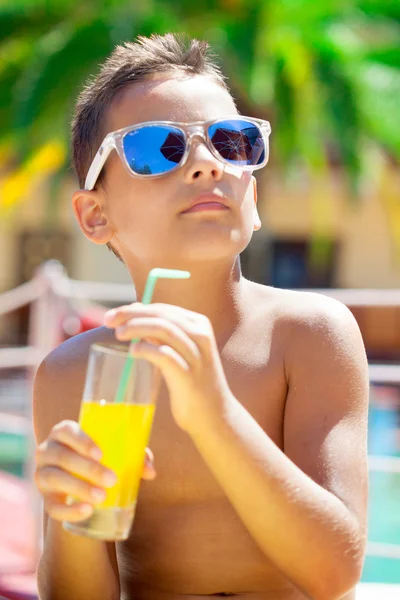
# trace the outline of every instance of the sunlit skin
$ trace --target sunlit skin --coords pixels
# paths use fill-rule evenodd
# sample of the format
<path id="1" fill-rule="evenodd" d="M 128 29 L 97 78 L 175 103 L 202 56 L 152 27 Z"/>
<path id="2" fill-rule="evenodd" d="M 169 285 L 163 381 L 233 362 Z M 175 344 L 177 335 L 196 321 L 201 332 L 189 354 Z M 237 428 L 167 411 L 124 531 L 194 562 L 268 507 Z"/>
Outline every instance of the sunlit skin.
<path id="1" fill-rule="evenodd" d="M 175 172 L 156 179 L 145 180 L 133 177 L 128 174 L 117 154 L 113 151 L 106 164 L 106 184 L 95 191 L 77 191 L 72 198 L 75 214 L 85 236 L 97 244 L 111 242 L 121 255 L 131 275 L 140 299 L 149 270 L 154 267 L 178 268 L 191 270 L 191 281 L 158 283 L 154 299 L 188 308 L 208 316 L 215 327 L 224 328 L 225 320 L 237 319 L 237 300 L 242 291 L 237 256 L 248 244 L 254 231 L 261 227 L 256 205 L 257 196 L 255 180 L 250 172 L 228 168 L 212 155 L 199 137 L 194 142 L 186 164 Z M 188 122 L 211 119 L 238 113 L 230 94 L 207 76 L 165 76 L 131 86 L 113 104 L 107 116 L 107 130 L 112 131 L 137 123 L 152 120 L 166 120 Z M 226 197 L 230 210 L 185 214 L 181 214 L 199 194 L 210 192 Z M 224 323 L 219 319 L 224 314 Z"/>
<path id="2" fill-rule="evenodd" d="M 213 595 L 237 595 L 242 600 L 353 600 L 361 572 L 366 535 L 367 491 L 366 437 L 368 408 L 368 370 L 362 339 L 353 316 L 345 306 L 321 295 L 276 289 L 243 278 L 238 257 L 260 226 L 255 181 L 251 173 L 224 167 L 198 138 L 185 165 L 163 178 L 145 180 L 130 176 L 114 151 L 105 165 L 105 182 L 91 191 L 77 190 L 72 199 L 75 216 L 86 238 L 97 244 L 111 243 L 123 259 L 135 285 L 139 302 L 120 307 L 105 316 L 105 326 L 72 338 L 49 355 L 39 369 L 34 390 L 34 423 L 38 444 L 36 482 L 46 502 L 45 541 L 39 571 L 41 597 L 63 600 L 113 599 L 136 600 L 205 600 Z M 91 512 L 93 488 L 105 490 L 104 472 L 91 453 L 94 442 L 83 436 L 77 422 L 90 344 L 116 340 L 127 345 L 132 338 L 140 340 L 131 351 L 159 367 L 164 380 L 158 399 L 133 529 L 126 542 L 106 544 L 67 533 L 61 526 L 62 519 L 79 521 Z M 197 121 L 234 115 L 236 108 L 228 92 L 206 76 L 180 76 L 170 73 L 125 89 L 111 105 L 104 123 L 104 133 L 149 120 Z M 192 278 L 181 281 L 158 281 L 152 305 L 140 303 L 149 270 L 154 267 L 189 269 Z M 182 212 L 202 193 L 214 193 L 228 204 L 229 210 Z M 65 498 L 68 493 L 81 502 L 67 507 Z"/>

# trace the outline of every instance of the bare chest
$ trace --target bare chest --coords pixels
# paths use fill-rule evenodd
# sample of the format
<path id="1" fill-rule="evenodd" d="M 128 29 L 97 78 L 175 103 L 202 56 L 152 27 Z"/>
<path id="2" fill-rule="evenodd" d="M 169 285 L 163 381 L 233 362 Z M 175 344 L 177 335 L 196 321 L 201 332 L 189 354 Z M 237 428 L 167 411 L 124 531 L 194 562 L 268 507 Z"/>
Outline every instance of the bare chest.
<path id="1" fill-rule="evenodd" d="M 155 456 L 155 462 L 158 475 L 157 479 L 145 488 L 144 493 L 148 490 L 154 501 L 169 504 L 214 499 L 220 495 L 220 491 L 207 467 L 188 434 L 183 431 L 175 424 L 170 408 L 167 390 L 163 388 L 160 395 L 155 416 L 150 446 Z M 282 448 L 283 415 L 287 389 L 282 366 L 275 357 L 270 356 L 267 348 L 256 348 L 253 339 L 253 344 L 249 344 L 249 348 L 227 348 L 222 353 L 223 366 L 230 388 L 235 396 L 278 446 Z"/>
<path id="2" fill-rule="evenodd" d="M 119 561 L 128 587 L 148 586 L 150 581 L 159 589 L 186 594 L 210 594 L 224 591 L 262 590 L 267 588 L 266 574 L 270 567 L 275 574 L 277 586 L 284 585 L 282 578 L 267 561 L 245 528 L 189 436 L 177 427 L 171 414 L 167 390 L 163 389 L 159 397 L 150 443 L 155 459 L 157 478 L 151 482 L 142 482 L 135 521 L 130 539 L 119 547 Z M 227 380 L 234 395 L 277 445 L 283 449 L 283 416 L 287 390 L 281 355 L 273 349 L 270 337 L 254 330 L 253 335 L 240 336 L 222 349 L 221 356 Z"/>

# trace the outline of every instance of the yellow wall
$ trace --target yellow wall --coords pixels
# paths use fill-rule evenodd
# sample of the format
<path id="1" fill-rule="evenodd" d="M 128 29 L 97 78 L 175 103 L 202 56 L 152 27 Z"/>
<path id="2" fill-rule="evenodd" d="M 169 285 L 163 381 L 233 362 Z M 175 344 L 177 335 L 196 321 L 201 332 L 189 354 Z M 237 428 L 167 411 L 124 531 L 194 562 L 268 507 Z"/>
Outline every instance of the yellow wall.
<path id="1" fill-rule="evenodd" d="M 400 256 L 396 256 L 393 232 L 389 226 L 389 217 L 379 194 L 375 191 L 366 191 L 359 200 L 348 201 L 340 181 L 330 181 L 324 192 L 319 192 L 319 203 L 325 213 L 326 229 L 339 244 L 339 251 L 336 286 L 341 287 L 368 288 L 396 288 L 400 286 Z M 272 237 L 283 238 L 308 238 L 313 230 L 313 210 L 310 189 L 304 185 L 285 186 L 270 177 L 265 177 L 265 197 L 260 202 L 261 219 L 264 226 L 268 228 Z M 400 209 L 400 187 L 398 200 Z"/>

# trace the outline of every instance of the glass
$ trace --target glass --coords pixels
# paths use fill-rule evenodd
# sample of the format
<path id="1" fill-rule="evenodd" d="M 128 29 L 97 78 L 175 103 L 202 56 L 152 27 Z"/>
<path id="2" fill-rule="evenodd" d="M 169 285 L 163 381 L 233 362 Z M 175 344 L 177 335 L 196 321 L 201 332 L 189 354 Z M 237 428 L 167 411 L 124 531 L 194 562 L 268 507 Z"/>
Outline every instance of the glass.
<path id="1" fill-rule="evenodd" d="M 160 382 L 160 371 L 144 359 L 134 359 L 123 401 L 116 402 L 117 391 L 128 355 L 128 346 L 116 345 L 94 344 L 90 350 L 83 397 L 80 410 L 79 422 L 82 428 L 102 450 L 103 454 L 100 462 L 117 474 L 117 483 L 112 487 L 107 489 L 105 500 L 95 505 L 92 515 L 86 519 L 78 522 L 64 522 L 63 526 L 68 531 L 103 540 L 127 540 L 133 522 L 145 457 L 145 450 L 149 440 Z M 68 498 L 70 505 L 74 502 L 74 498 Z"/>

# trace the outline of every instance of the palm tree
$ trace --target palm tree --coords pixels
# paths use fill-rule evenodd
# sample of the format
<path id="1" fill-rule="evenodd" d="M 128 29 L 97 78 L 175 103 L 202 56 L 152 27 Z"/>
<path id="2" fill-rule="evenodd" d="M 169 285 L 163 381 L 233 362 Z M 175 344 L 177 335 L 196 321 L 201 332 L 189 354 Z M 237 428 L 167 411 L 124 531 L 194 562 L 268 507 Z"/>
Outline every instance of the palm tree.
<path id="1" fill-rule="evenodd" d="M 36 180 L 51 176 L 56 182 L 69 170 L 68 139 L 69 123 L 75 98 L 83 81 L 112 50 L 116 43 L 133 37 L 139 33 L 149 34 L 158 29 L 175 29 L 177 21 L 165 11 L 162 17 L 147 10 L 132 9 L 127 3 L 108 0 L 101 3 L 90 1 L 64 0 L 60 4 L 59 0 L 34 1 L 14 3 L 0 9 L 0 154 L 6 175 L 0 185 L 0 207 L 4 209 L 12 208 L 19 200 L 25 197 Z"/>
<path id="2" fill-rule="evenodd" d="M 391 0 L 328 0 L 324 2 L 281 0 L 225 0 L 224 4 L 229 10 L 222 29 L 217 27 L 222 15 L 218 13 L 211 29 L 214 43 L 224 59 L 225 70 L 232 75 L 232 88 L 247 113 L 269 117 L 273 124 L 273 160 L 275 169 L 288 179 L 299 174 L 309 179 L 313 227 L 312 259 L 314 263 L 325 262 L 332 248 L 329 222 L 333 199 L 328 197 L 326 182 L 328 172 L 337 166 L 347 179 L 350 198 L 357 198 L 360 183 L 370 167 L 370 155 L 376 148 L 395 161 L 400 158 L 400 10 L 400 4 Z M 193 11 L 191 25 L 194 32 L 200 34 L 206 26 Z M 400 220 L 399 208 L 392 203 L 385 204 L 391 207 L 391 222 Z"/>

